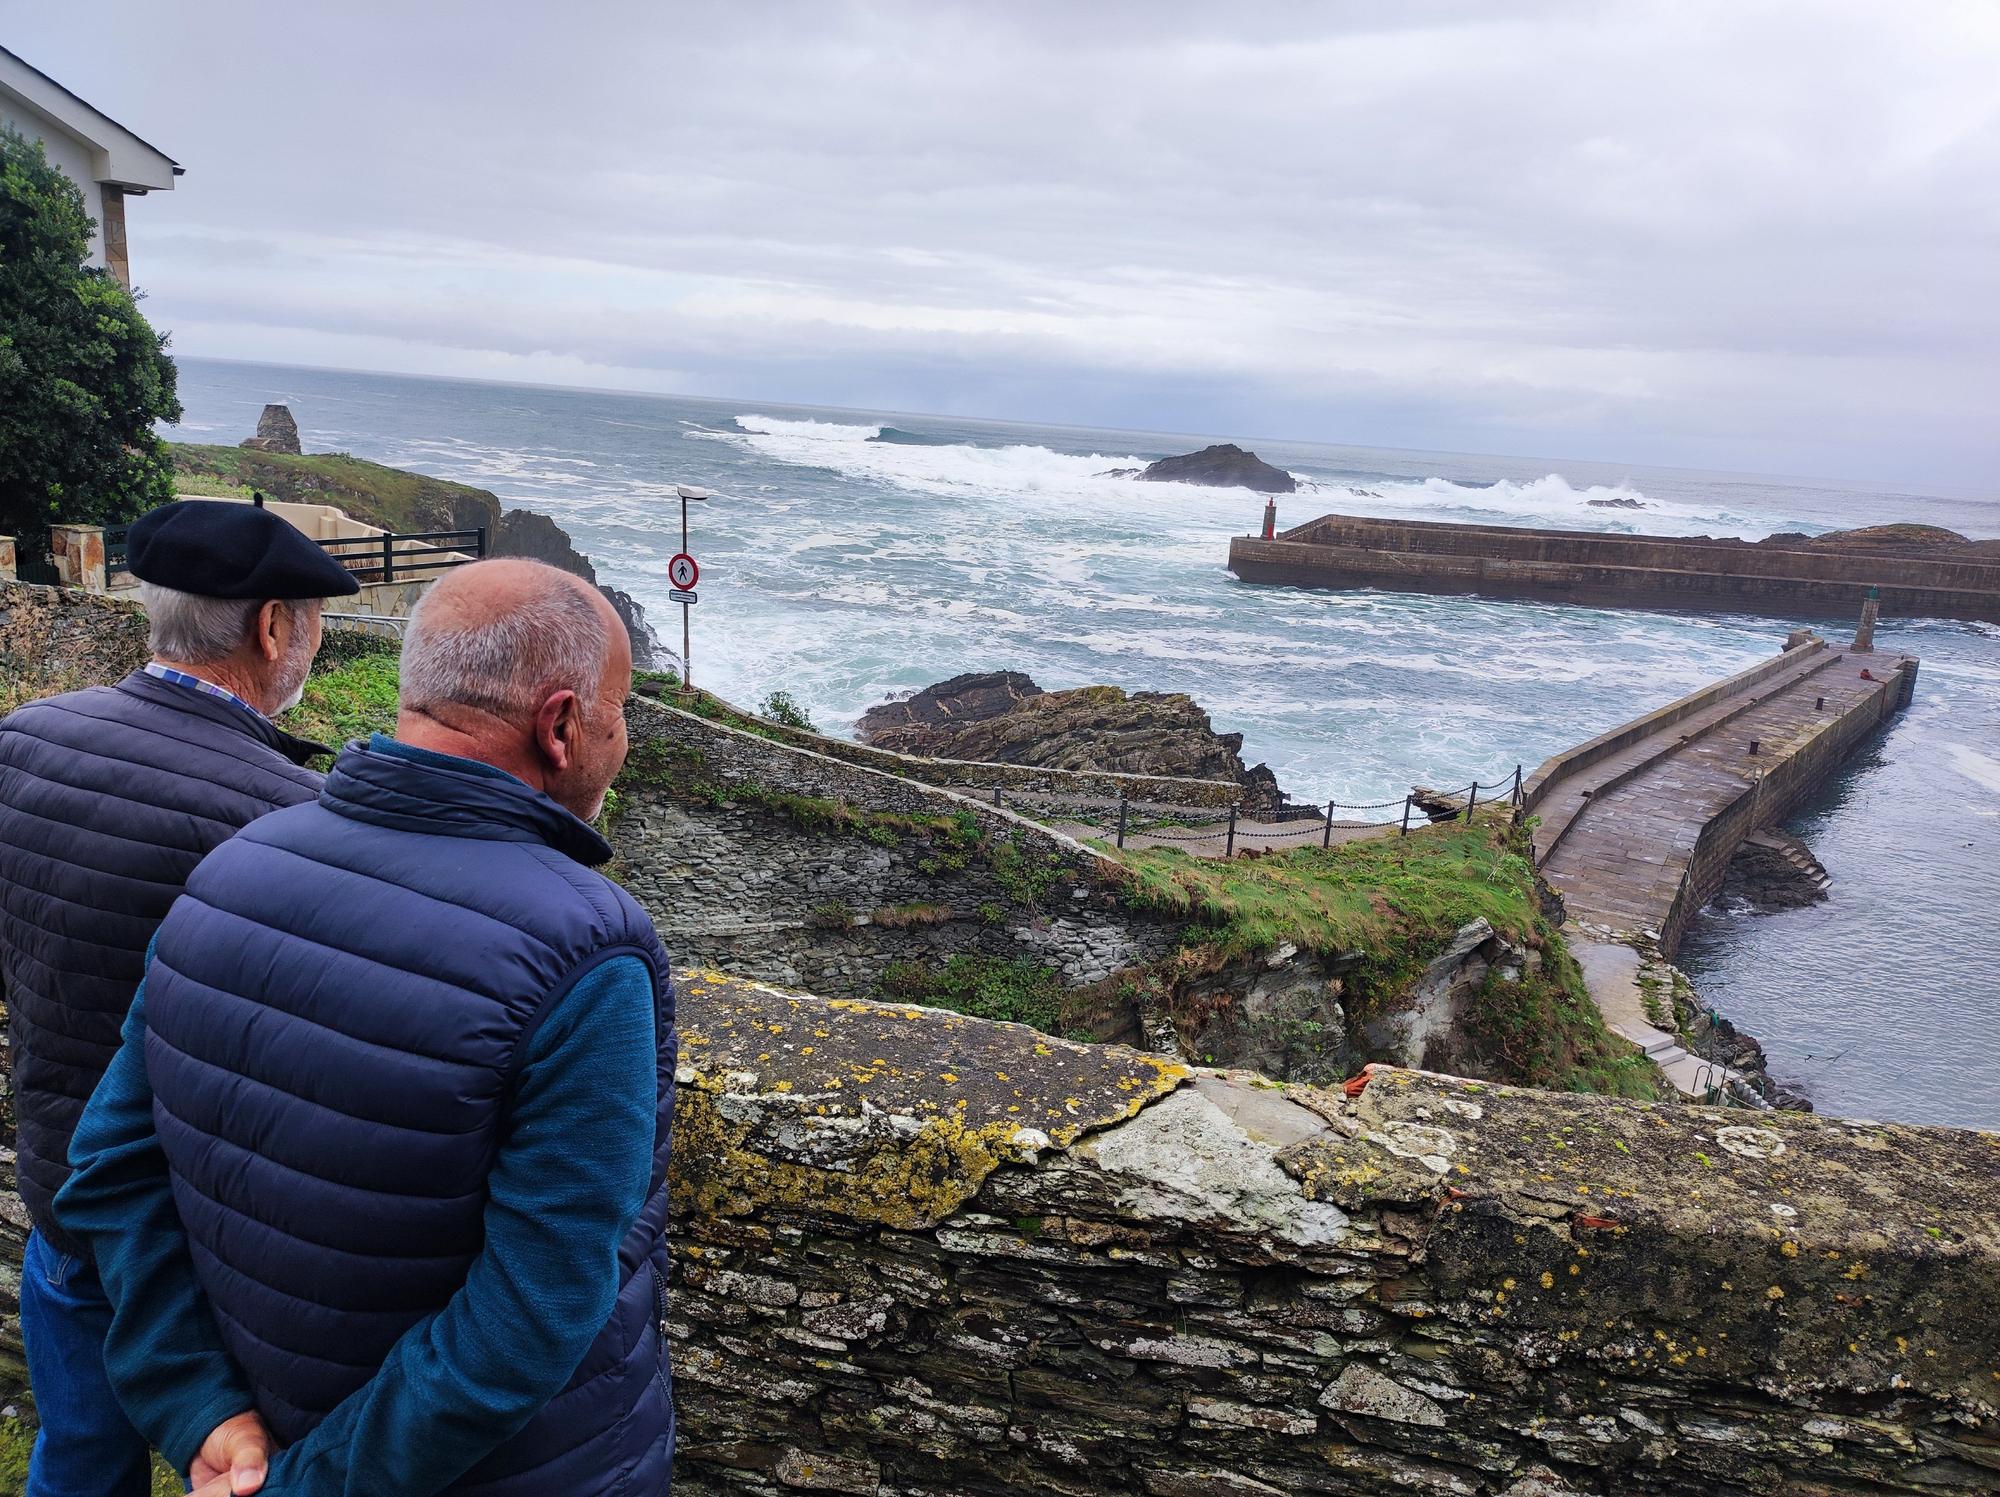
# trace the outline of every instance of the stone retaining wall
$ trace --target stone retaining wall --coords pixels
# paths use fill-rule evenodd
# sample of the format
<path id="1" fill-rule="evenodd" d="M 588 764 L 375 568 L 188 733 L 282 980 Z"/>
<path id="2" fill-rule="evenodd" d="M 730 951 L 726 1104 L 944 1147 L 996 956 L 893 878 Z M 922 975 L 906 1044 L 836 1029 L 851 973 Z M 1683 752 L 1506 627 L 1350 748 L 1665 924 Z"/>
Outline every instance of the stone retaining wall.
<path id="1" fill-rule="evenodd" d="M 117 681 L 148 660 L 146 617 L 137 605 L 71 590 L 0 581 L 0 679 L 28 696 Z"/>
<path id="2" fill-rule="evenodd" d="M 1618 1102 L 1378 1070 L 1357 1095 L 1293 1088 L 917 1009 L 823 1002 L 698 979 L 684 996 L 670 1321 L 680 1425 L 675 1491 L 712 1497 L 829 1491 L 891 1497 L 1036 1494 L 1257 1497 L 1403 1491 L 1478 1497 L 1970 1494 L 1993 1492 L 2000 1462 L 2000 1324 L 1982 1311 L 2000 1291 L 1995 1135 Z"/>
<path id="3" fill-rule="evenodd" d="M 986 802 L 754 735 L 638 697 L 626 709 L 635 767 L 621 781 L 613 831 L 618 877 L 652 914 L 677 964 L 722 968 L 839 997 L 868 996 L 891 964 L 916 960 L 940 964 L 959 953 L 1028 961 L 1054 969 L 1068 988 L 1084 988 L 1127 966 L 1157 959 L 1170 944 L 1173 925 L 1128 909 L 1117 894 L 1117 865 L 1086 846 Z M 840 803 L 860 819 L 830 827 L 772 800 L 784 797 Z M 740 800 L 677 793 L 664 781 L 677 775 L 707 787 L 743 787 Z M 1121 1014 L 1093 1033 L 1136 1034 L 1134 1015 Z"/>
<path id="4" fill-rule="evenodd" d="M 1703 825 L 1673 904 L 1660 929 L 1659 943 L 1662 954 L 1671 960 L 1691 920 L 1720 890 L 1730 860 L 1751 832 L 1783 822 L 1805 799 L 1832 777 L 1858 744 L 1910 701 L 1919 662 L 1904 658 L 1896 674 L 1883 680 L 1861 705 L 1826 720 L 1808 740 L 1794 748 L 1744 790 L 1742 795 Z"/>

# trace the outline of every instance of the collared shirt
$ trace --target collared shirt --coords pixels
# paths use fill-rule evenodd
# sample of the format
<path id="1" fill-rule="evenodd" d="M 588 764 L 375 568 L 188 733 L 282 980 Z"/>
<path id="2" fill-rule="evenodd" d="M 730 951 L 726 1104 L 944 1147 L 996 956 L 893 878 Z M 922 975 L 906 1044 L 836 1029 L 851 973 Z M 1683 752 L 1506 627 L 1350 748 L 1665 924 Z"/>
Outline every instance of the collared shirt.
<path id="1" fill-rule="evenodd" d="M 258 708 L 227 689 L 194 675 L 165 666 L 157 662 L 149 662 L 143 668 L 145 673 L 155 678 L 195 690 L 231 703 L 262 720 L 269 721 Z"/>

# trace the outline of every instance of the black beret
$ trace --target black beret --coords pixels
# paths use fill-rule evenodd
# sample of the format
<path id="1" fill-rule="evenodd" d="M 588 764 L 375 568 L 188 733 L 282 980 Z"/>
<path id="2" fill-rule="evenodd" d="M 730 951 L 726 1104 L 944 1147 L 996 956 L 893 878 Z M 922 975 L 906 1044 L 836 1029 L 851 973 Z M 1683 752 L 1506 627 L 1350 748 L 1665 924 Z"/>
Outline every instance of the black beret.
<path id="1" fill-rule="evenodd" d="M 258 505 L 212 500 L 183 500 L 156 508 L 130 524 L 126 544 L 127 566 L 132 575 L 146 582 L 206 597 L 253 600 L 321 598 L 356 594 L 360 587 L 351 574 L 323 548 L 285 520 Z"/>

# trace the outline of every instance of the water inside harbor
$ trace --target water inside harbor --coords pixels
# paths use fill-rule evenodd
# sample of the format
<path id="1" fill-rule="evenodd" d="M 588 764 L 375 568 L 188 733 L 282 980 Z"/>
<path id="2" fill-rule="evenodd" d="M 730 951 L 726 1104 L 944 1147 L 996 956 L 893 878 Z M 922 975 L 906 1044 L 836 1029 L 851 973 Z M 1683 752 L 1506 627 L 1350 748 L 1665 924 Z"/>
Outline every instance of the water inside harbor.
<path id="1" fill-rule="evenodd" d="M 1256 528 L 1262 496 L 1111 478 L 1108 472 L 1218 440 L 1238 440 L 1306 481 L 1280 502 L 1282 525 L 1332 511 L 1477 522 L 1740 536 L 1911 520 L 2000 535 L 2000 505 L 1858 485 L 1569 462 L 1080 429 L 317 371 L 182 360 L 183 440 L 234 442 L 250 432 L 265 401 L 290 403 L 311 451 L 335 450 L 473 484 L 549 514 L 678 641 L 664 569 L 679 540 L 674 483 L 703 484 L 719 496 L 695 517 L 702 595 L 695 622 L 695 678 L 745 704 L 783 688 L 826 729 L 844 733 L 870 704 L 966 670 L 1021 669 L 1049 688 L 1099 683 L 1192 694 L 1299 798 L 1381 802 L 1417 783 L 1487 782 L 1776 651 L 1788 622 L 1375 593 L 1334 594 L 1241 585 L 1224 570 L 1228 536 Z M 1709 999 L 1766 1043 L 1779 1076 L 1800 1079 L 1827 1111 L 2000 1128 L 2000 814 L 2000 630 L 1987 625 L 1889 622 L 1878 641 L 1924 657 L 1916 702 L 1795 824 L 1835 876 L 1832 903 L 1767 917 L 1719 911 L 1697 923 L 1683 954 Z"/>

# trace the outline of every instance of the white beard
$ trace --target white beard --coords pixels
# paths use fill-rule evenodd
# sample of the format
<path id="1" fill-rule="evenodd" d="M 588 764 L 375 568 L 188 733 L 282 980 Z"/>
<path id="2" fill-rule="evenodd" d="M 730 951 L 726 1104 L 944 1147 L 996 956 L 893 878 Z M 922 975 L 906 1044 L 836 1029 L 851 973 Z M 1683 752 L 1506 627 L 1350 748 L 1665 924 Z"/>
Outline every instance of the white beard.
<path id="1" fill-rule="evenodd" d="M 305 685 L 310 676 L 313 654 L 299 647 L 305 642 L 301 639 L 288 654 L 284 662 L 284 678 L 293 678 L 296 683 L 283 698 L 271 715 L 275 717 L 289 711 L 298 706 L 302 699 Z"/>

